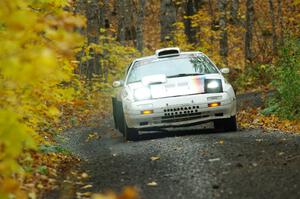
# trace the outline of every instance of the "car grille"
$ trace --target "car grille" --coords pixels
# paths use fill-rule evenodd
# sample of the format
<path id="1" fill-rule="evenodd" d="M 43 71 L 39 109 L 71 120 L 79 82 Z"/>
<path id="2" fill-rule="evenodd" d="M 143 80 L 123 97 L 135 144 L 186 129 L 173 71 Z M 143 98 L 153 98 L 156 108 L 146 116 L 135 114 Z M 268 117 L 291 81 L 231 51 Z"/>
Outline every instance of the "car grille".
<path id="1" fill-rule="evenodd" d="M 180 107 L 168 108 L 164 109 L 164 116 L 162 116 L 162 123 L 168 123 L 184 121 L 193 120 L 193 119 L 209 117 L 209 113 L 207 112 L 200 112 L 200 107 L 198 106 L 183 106 L 185 107 Z"/>
<path id="2" fill-rule="evenodd" d="M 167 108 L 163 110 L 164 112 L 164 116 L 176 116 L 174 117 L 178 116 L 189 115 L 195 114 L 200 112 L 199 109 L 201 107 L 197 106 L 186 106 L 182 107 L 177 107 L 171 108 Z"/>

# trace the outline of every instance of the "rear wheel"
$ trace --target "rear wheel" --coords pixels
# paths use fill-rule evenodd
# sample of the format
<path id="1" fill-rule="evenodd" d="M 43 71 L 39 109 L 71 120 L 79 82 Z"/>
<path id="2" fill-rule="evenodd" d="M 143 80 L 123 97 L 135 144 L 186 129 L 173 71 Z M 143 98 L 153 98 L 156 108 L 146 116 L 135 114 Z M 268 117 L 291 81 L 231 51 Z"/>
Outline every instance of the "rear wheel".
<path id="1" fill-rule="evenodd" d="M 237 129 L 236 116 L 232 116 L 232 117 L 224 119 L 216 120 L 214 122 L 214 128 L 219 131 L 222 130 L 224 130 L 226 132 L 233 131 L 237 131 Z"/>

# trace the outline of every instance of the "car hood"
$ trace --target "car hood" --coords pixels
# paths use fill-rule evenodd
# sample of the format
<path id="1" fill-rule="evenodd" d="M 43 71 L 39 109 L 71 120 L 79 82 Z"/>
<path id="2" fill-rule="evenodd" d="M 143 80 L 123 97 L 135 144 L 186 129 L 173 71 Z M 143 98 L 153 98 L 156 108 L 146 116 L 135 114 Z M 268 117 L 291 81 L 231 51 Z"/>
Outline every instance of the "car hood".
<path id="1" fill-rule="evenodd" d="M 204 93 L 204 80 L 207 79 L 223 79 L 223 77 L 219 74 L 209 74 L 205 75 L 191 76 L 172 78 L 167 78 L 167 81 L 164 83 L 145 85 L 150 89 L 152 96 L 153 99 L 168 97 L 186 95 Z M 138 83 L 132 83 L 127 85 L 131 93 L 134 93 L 134 90 L 141 88 L 146 86 L 141 82 L 136 82 Z"/>

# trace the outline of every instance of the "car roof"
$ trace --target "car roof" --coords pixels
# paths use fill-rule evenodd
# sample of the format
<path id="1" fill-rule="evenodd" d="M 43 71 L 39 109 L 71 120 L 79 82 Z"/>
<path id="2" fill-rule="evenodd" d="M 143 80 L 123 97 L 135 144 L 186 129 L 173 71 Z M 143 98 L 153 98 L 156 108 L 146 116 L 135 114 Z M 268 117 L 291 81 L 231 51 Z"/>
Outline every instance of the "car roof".
<path id="1" fill-rule="evenodd" d="M 150 55 L 152 56 L 147 56 L 138 58 L 133 61 L 135 62 L 147 60 L 163 59 L 168 58 L 174 57 L 174 55 L 172 56 L 162 57 L 164 58 L 159 57 L 155 55 Z M 189 51 L 187 52 L 180 52 L 179 56 L 181 55 L 185 55 L 200 54 L 205 54 L 199 51 Z"/>

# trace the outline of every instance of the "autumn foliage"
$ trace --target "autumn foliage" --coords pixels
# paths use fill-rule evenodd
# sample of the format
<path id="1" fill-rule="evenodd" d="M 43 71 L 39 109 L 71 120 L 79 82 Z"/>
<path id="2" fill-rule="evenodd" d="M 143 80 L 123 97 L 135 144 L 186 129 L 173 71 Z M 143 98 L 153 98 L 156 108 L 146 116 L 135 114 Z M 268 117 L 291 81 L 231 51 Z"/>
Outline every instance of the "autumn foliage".
<path id="1" fill-rule="evenodd" d="M 66 151 L 56 146 L 52 136 L 67 128 L 84 123 L 90 125 L 92 121 L 87 121 L 92 114 L 101 119 L 110 108 L 111 82 L 123 78 L 125 69 L 134 58 L 150 54 L 157 48 L 171 46 L 178 46 L 183 50 L 198 50 L 208 54 L 217 65 L 229 67 L 232 71 L 228 77 L 239 92 L 250 90 L 269 89 L 277 92 L 264 108 L 239 112 L 239 123 L 241 128 L 252 128 L 279 129 L 283 131 L 294 132 L 299 131 L 299 63 L 299 25 L 300 17 L 299 12 L 300 0 L 263 1 L 259 0 L 247 1 L 231 0 L 225 6 L 223 1 L 204 1 L 200 4 L 190 0 L 160 1 L 153 0 L 141 1 L 61 0 L 0 0 L 0 177 L 0 198 L 35 198 L 37 193 L 54 185 L 58 174 L 58 169 L 66 164 L 77 160 L 69 156 Z M 245 33 L 247 29 L 247 12 L 254 9 L 251 46 L 252 60 L 245 58 Z M 111 192 L 107 195 L 95 194 L 93 198 L 138 198 L 136 188 L 127 188 L 119 196 Z M 246 2 L 254 3 L 251 10 Z M 166 18 L 175 24 L 164 23 Z M 239 2 L 239 6 L 236 10 L 234 2 Z M 227 48 L 224 43 L 226 34 Z M 187 9 L 192 5 L 193 10 Z"/>
<path id="2" fill-rule="evenodd" d="M 10 184 L 18 184 L 11 178 L 14 173 L 23 173 L 24 169 L 19 165 L 19 156 L 30 149 L 37 149 L 37 145 L 45 140 L 41 137 L 43 133 L 53 127 L 61 113 L 60 104 L 71 100 L 75 91 L 70 87 L 64 86 L 74 78 L 74 64 L 72 64 L 74 50 L 79 47 L 83 40 L 81 36 L 74 31 L 78 27 L 84 26 L 85 22 L 83 18 L 74 15 L 64 10 L 63 7 L 68 5 L 66 1 L 48 0 L 50 1 L 36 0 L 2 0 L 0 3 L 0 42 L 1 46 L 0 53 L 0 175 L 0 184 L 6 186 L 0 186 L 0 199 L 13 190 L 17 190 L 7 186 Z"/>

